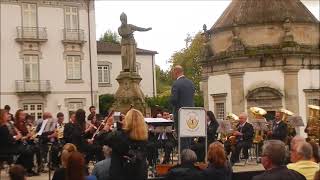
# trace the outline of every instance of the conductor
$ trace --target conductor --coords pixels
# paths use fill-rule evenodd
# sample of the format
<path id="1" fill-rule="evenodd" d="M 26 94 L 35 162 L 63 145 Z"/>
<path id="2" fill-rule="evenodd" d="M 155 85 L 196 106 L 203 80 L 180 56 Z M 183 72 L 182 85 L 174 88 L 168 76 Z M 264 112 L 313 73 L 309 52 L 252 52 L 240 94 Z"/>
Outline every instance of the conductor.
<path id="1" fill-rule="evenodd" d="M 172 105 L 173 109 L 174 121 L 175 130 L 176 130 L 178 134 L 178 126 L 179 122 L 178 121 L 178 117 L 179 109 L 182 107 L 194 107 L 194 99 L 195 87 L 192 81 L 185 77 L 183 68 L 179 65 L 178 65 L 174 67 L 172 71 L 172 75 L 175 80 L 175 81 L 172 86 L 171 93 L 171 97 L 170 101 Z M 185 138 L 187 139 L 181 139 L 181 150 L 188 148 L 190 148 L 191 143 L 191 139 L 189 138 Z"/>

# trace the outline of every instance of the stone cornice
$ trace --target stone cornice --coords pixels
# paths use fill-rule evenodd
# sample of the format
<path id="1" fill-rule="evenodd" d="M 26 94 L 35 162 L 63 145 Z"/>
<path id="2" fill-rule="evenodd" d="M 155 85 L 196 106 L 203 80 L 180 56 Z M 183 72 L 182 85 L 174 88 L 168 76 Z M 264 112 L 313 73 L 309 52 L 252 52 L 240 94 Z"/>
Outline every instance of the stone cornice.
<path id="1" fill-rule="evenodd" d="M 87 9 L 87 4 L 86 0 L 0 0 L 0 4 L 12 4 L 19 5 L 22 3 L 36 3 L 38 7 L 57 7 L 62 8 L 65 6 L 76 6 L 83 9 Z"/>

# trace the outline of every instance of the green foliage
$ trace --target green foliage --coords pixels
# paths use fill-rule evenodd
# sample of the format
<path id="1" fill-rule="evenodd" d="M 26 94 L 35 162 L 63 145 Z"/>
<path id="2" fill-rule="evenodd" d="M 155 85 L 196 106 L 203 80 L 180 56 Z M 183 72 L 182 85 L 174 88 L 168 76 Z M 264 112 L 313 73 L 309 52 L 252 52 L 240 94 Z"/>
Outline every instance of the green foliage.
<path id="1" fill-rule="evenodd" d="M 184 68 L 184 72 L 186 76 L 194 82 L 196 89 L 196 93 L 198 94 L 200 93 L 200 89 L 201 73 L 202 69 L 200 63 L 203 50 L 203 48 L 204 38 L 202 37 L 200 32 L 199 31 L 192 39 L 191 43 L 188 47 L 174 53 L 171 57 L 170 61 L 171 61 L 173 65 L 171 66 L 174 67 L 176 65 L 180 65 Z"/>
<path id="2" fill-rule="evenodd" d="M 170 93 L 172 81 L 169 71 L 165 71 L 160 69 L 160 66 L 156 65 L 156 76 L 157 88 L 157 92 L 158 96 L 166 96 L 170 95 Z"/>
<path id="3" fill-rule="evenodd" d="M 105 115 L 103 114 L 107 114 L 108 110 L 113 106 L 111 105 L 115 102 L 115 98 L 114 95 L 108 94 L 103 94 L 105 95 L 100 95 L 99 98 L 99 113 Z"/>
<path id="4" fill-rule="evenodd" d="M 112 32 L 111 30 L 107 30 L 100 38 L 99 41 L 109 42 L 111 43 L 115 43 L 119 44 L 120 42 L 120 38 L 117 32 Z"/>

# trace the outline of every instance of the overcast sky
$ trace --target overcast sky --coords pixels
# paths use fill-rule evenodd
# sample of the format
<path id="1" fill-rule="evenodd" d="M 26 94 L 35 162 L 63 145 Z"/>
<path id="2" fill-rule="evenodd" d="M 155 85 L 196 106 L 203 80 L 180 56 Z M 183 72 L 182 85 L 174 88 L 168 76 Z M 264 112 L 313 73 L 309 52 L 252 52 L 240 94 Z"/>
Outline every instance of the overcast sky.
<path id="1" fill-rule="evenodd" d="M 107 30 L 117 31 L 117 30 L 120 25 L 119 15 L 124 11 L 128 17 L 128 23 L 145 28 L 152 27 L 153 29 L 148 32 L 135 32 L 135 38 L 137 42 L 138 48 L 153 50 L 157 51 L 159 53 L 156 57 L 156 64 L 160 65 L 162 69 L 168 69 L 171 65 L 167 62 L 173 53 L 185 47 L 185 39 L 188 32 L 192 35 L 202 30 L 202 25 L 205 24 L 210 28 L 220 16 L 231 1 L 227 0 L 197 1 L 126 1 L 96 0 L 96 29 L 97 39 Z M 315 16 L 319 19 L 319 0 L 304 0 L 302 1 Z"/>

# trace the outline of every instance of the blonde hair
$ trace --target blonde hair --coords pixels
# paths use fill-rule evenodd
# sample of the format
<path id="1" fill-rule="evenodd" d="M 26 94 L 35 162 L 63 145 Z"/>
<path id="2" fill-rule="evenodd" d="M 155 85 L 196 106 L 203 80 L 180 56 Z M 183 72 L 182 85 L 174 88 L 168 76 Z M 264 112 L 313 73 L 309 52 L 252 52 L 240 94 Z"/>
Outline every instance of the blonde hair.
<path id="1" fill-rule="evenodd" d="M 63 148 L 61 155 L 61 162 L 63 167 L 66 168 L 67 166 L 68 159 L 73 152 L 77 152 L 77 148 L 74 144 L 68 143 L 64 145 Z"/>
<path id="2" fill-rule="evenodd" d="M 128 111 L 125 117 L 125 121 L 123 129 L 129 134 L 129 138 L 133 140 L 138 140 L 143 141 L 148 139 L 148 135 L 147 126 L 145 123 L 144 117 L 142 113 L 139 111 L 135 109 L 130 109 L 132 110 Z"/>

